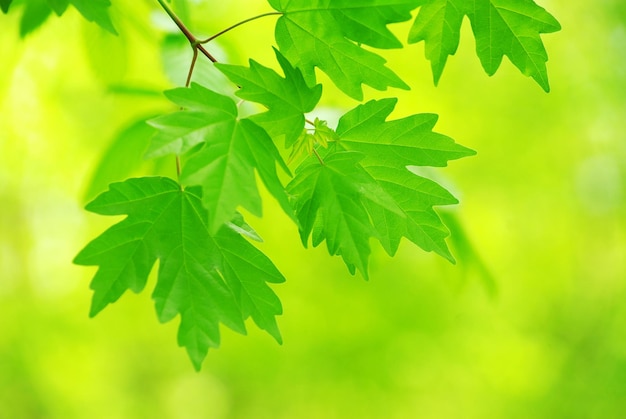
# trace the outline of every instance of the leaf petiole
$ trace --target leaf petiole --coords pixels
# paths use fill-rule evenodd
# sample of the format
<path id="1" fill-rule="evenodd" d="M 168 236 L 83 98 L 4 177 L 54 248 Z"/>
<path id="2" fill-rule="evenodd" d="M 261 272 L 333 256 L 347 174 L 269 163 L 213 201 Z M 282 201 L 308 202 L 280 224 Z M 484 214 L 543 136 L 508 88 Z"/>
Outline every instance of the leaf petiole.
<path id="1" fill-rule="evenodd" d="M 263 17 L 275 15 L 283 15 L 283 12 L 269 12 L 267 13 L 261 14 L 244 20 L 232 25 L 210 37 L 206 39 L 198 41 L 198 44 L 203 44 L 207 43 L 228 32 L 244 24 L 255 20 Z"/>
<path id="2" fill-rule="evenodd" d="M 325 165 L 325 164 L 323 160 L 320 155 L 315 148 L 314 146 L 312 149 L 312 150 L 315 155 L 319 161 L 321 165 Z"/>

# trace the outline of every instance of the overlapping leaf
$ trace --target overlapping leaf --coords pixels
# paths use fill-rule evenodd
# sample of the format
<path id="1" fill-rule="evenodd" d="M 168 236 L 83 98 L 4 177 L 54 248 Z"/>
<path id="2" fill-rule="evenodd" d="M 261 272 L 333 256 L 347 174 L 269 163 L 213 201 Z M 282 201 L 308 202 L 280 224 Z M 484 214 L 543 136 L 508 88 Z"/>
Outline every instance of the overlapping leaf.
<path id="1" fill-rule="evenodd" d="M 166 322 L 180 314 L 181 320 L 178 336 L 179 345 L 185 346 L 194 365 L 198 370 L 210 347 L 218 347 L 220 342 L 219 322 L 238 332 L 245 333 L 244 319 L 251 316 L 257 325 L 272 335 L 278 342 L 282 340 L 274 317 L 282 312 L 280 301 L 267 284 L 283 282 L 284 278 L 268 258 L 232 229 L 223 227 L 214 235 L 208 229 L 208 216 L 199 196 L 199 188 L 184 190 L 172 179 L 152 177 L 132 179 L 112 184 L 110 188 L 87 206 L 87 210 L 104 215 L 129 215 L 126 219 L 113 226 L 86 246 L 75 259 L 76 264 L 100 266 L 90 286 L 94 290 L 91 311 L 93 317 L 110 303 L 114 302 L 128 289 L 138 293 L 145 287 L 148 276 L 155 262 L 159 260 L 158 281 L 153 294 L 158 316 L 161 322 Z M 249 229 L 239 218 L 234 227 Z"/>
<path id="2" fill-rule="evenodd" d="M 476 52 L 487 74 L 492 75 L 497 71 L 504 55 L 524 74 L 532 77 L 546 91 L 550 91 L 546 67 L 548 57 L 539 34 L 558 31 L 561 27 L 555 18 L 532 0 L 432 0 L 421 8 L 409 35 L 409 43 L 426 42 L 426 56 L 431 62 L 435 83 L 439 80 L 448 56 L 453 55 L 458 47 L 462 20 L 465 15 L 469 17 L 476 40 Z"/>
<path id="3" fill-rule="evenodd" d="M 330 255 L 341 255 L 352 274 L 357 268 L 367 279 L 368 274 L 367 265 L 370 252 L 369 238 L 376 234 L 364 205 L 364 198 L 374 201 L 389 211 L 399 210 L 388 196 L 360 166 L 358 162 L 364 157 L 361 153 L 344 151 L 328 154 L 322 165 L 313 158 L 305 161 L 288 187 L 288 191 L 293 197 L 296 211 L 301 227 L 300 233 L 305 247 L 311 234 L 313 247 L 318 245 L 325 239 Z"/>
<path id="4" fill-rule="evenodd" d="M 383 91 L 388 87 L 408 88 L 404 82 L 385 65 L 385 60 L 377 54 L 362 48 L 358 44 L 364 44 L 377 48 L 400 48 L 402 43 L 386 28 L 389 24 L 406 21 L 411 18 L 410 11 L 425 1 L 423 0 L 363 0 L 356 2 L 352 0 L 268 0 L 273 8 L 283 13 L 276 23 L 275 37 L 281 51 L 289 61 L 301 70 L 309 85 L 313 85 L 316 79 L 314 69 L 316 67 L 325 72 L 339 88 L 352 97 L 358 99 L 362 98 L 361 83 Z"/>
<path id="5" fill-rule="evenodd" d="M 256 183 L 255 169 L 270 192 L 278 201 L 287 214 L 295 218 L 286 194 L 276 172 L 276 163 L 285 165 L 271 139 L 263 129 L 247 118 L 239 119 L 236 105 L 231 98 L 218 94 L 193 82 L 190 88 L 179 88 L 166 92 L 167 97 L 185 110 L 153 119 L 149 123 L 159 130 L 146 154 L 151 157 L 167 154 L 183 154 L 200 144 L 204 147 L 192 156 L 184 166 L 181 179 L 184 183 L 201 185 L 203 189 L 203 201 L 209 212 L 209 224 L 212 231 L 217 231 L 222 224 L 232 218 L 238 206 L 242 206 L 254 214 L 260 216 L 262 211 L 261 200 Z"/>
<path id="6" fill-rule="evenodd" d="M 263 66 L 253 60 L 250 60 L 250 67 L 220 64 L 216 65 L 229 79 L 241 87 L 236 94 L 244 99 L 265 105 L 269 111 L 251 117 L 252 120 L 264 128 L 272 138 L 280 138 L 284 136 L 285 147 L 289 148 L 294 144 L 303 131 L 305 120 L 304 114 L 312 111 L 320 99 L 322 91 L 322 86 L 318 84 L 312 88 L 308 87 L 299 69 L 294 68 L 279 51 L 275 50 L 276 56 L 284 74 L 284 78 L 271 69 Z"/>
<path id="7" fill-rule="evenodd" d="M 301 226 L 301 233 L 304 243 L 311 235 L 314 246 L 326 239 L 330 254 L 340 254 L 352 273 L 355 267 L 366 276 L 370 237 L 376 237 L 391 256 L 395 254 L 403 236 L 427 251 L 433 251 L 454 262 L 445 242 L 448 231 L 435 211 L 434 206 L 456 204 L 457 200 L 446 190 L 435 182 L 417 175 L 409 170 L 408 166 L 446 166 L 448 161 L 475 154 L 473 151 L 457 144 L 450 138 L 432 131 L 437 117 L 430 114 L 419 114 L 396 120 L 386 121 L 397 101 L 393 99 L 385 99 L 360 105 L 343 116 L 340 120 L 331 146 L 322 156 L 324 161 L 316 163 L 313 157 L 306 160 L 303 167 L 297 170 L 294 180 L 288 185 Z"/>
<path id="8" fill-rule="evenodd" d="M 437 119 L 437 114 L 418 114 L 392 121 L 386 120 L 395 107 L 397 99 L 385 99 L 377 101 L 371 101 L 357 107 L 342 117 L 337 128 L 340 145 L 346 149 L 362 152 L 367 156 L 361 163 L 365 169 L 397 203 L 405 216 L 401 217 L 375 204 L 367 204 L 382 244 L 390 255 L 394 254 L 403 235 L 426 251 L 434 251 L 452 261 L 451 255 L 444 240 L 449 233 L 433 209 L 437 205 L 448 205 L 457 203 L 456 199 L 442 187 L 432 181 L 418 176 L 408 170 L 406 166 L 446 166 L 448 161 L 476 154 L 475 152 L 454 142 L 451 138 L 432 131 Z"/>

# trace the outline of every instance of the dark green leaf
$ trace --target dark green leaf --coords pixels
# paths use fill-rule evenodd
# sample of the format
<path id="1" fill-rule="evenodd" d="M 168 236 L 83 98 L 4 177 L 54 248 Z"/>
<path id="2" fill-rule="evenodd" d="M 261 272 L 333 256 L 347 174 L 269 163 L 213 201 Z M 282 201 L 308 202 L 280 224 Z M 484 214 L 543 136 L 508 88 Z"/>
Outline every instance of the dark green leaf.
<path id="1" fill-rule="evenodd" d="M 86 246 L 76 257 L 75 263 L 82 265 L 99 265 L 98 270 L 91 284 L 94 293 L 90 315 L 94 316 L 109 304 L 116 301 L 128 289 L 138 293 L 145 287 L 148 276 L 155 262 L 159 260 L 158 280 L 153 295 L 159 320 L 165 323 L 180 314 L 181 320 L 178 336 L 178 344 L 185 347 L 196 369 L 200 368 L 209 348 L 220 346 L 219 322 L 238 332 L 245 333 L 244 319 L 251 316 L 257 325 L 271 334 L 278 342 L 282 340 L 274 317 L 282 312 L 280 301 L 266 283 L 283 283 L 284 278 L 267 257 L 233 230 L 224 227 L 213 235 L 208 228 L 208 216 L 195 189 L 184 190 L 170 178 L 134 178 L 111 185 L 109 190 L 101 195 L 87 206 L 87 210 L 104 215 L 129 215 L 126 219 L 113 226 Z"/>
<path id="2" fill-rule="evenodd" d="M 69 0 L 47 0 L 48 3 L 54 12 L 59 16 L 61 16 L 66 10 L 69 4 Z"/>
<path id="3" fill-rule="evenodd" d="M 110 4 L 110 0 L 70 0 L 71 4 L 82 14 L 84 18 L 91 22 L 95 22 L 104 29 L 115 35 L 118 35 L 111 21 L 108 11 Z"/>
<path id="4" fill-rule="evenodd" d="M 45 0 L 29 0 L 25 5 L 24 11 L 20 23 L 19 33 L 21 37 L 23 37 L 35 30 L 43 24 L 51 14 L 51 8 Z"/>
<path id="5" fill-rule="evenodd" d="M 0 0 L 0 8 L 5 14 L 8 13 L 9 8 L 12 2 L 12 0 Z"/>

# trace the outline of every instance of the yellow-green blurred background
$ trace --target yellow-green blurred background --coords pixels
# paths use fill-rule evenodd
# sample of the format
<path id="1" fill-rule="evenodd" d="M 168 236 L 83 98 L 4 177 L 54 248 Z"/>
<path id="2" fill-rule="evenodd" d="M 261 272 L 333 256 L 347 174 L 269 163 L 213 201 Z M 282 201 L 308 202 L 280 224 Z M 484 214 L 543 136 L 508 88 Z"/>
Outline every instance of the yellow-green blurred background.
<path id="1" fill-rule="evenodd" d="M 173 161 L 136 163 L 149 132 L 137 120 L 172 109 L 158 92 L 183 82 L 189 57 L 171 25 L 153 1 L 113 2 L 112 17 L 121 37 L 112 37 L 71 10 L 23 39 L 19 39 L 19 7 L 0 19 L 0 418 L 427 418 L 625 418 L 626 410 L 626 7 L 622 0 L 583 2 L 540 0 L 561 22 L 563 31 L 543 37 L 550 56 L 549 69 L 552 91 L 548 95 L 506 61 L 491 79 L 480 68 L 467 20 L 458 54 L 450 59 L 438 88 L 434 87 L 422 44 L 385 53 L 392 67 L 412 86 L 411 92 L 366 90 L 366 98 L 400 96 L 395 118 L 418 112 L 439 113 L 438 130 L 479 153 L 432 173 L 463 201 L 453 211 L 463 228 L 454 248 L 460 262 L 455 266 L 404 241 L 396 258 L 389 258 L 374 244 L 370 282 L 349 275 L 339 258 L 329 258 L 325 248 L 302 250 L 296 229 L 270 198 L 265 200 L 265 219 L 248 219 L 266 240 L 261 246 L 288 279 L 274 288 L 285 306 L 279 321 L 285 343 L 281 347 L 250 323 L 248 337 L 224 329 L 221 349 L 210 352 L 200 373 L 195 373 L 184 351 L 176 346 L 177 321 L 159 325 L 150 298 L 154 280 L 141 295 L 128 293 L 92 320 L 87 316 L 90 299 L 89 281 L 96 269 L 71 265 L 72 258 L 83 245 L 116 220 L 87 214 L 81 207 L 111 180 L 156 171 L 172 172 Z M 210 35 L 236 21 L 271 10 L 263 1 L 209 1 L 177 2 L 178 11 L 198 35 Z M 272 66 L 273 17 L 237 29 L 210 47 L 224 61 L 244 65 L 248 57 Z M 327 84 L 323 101 L 326 115 L 356 105 Z M 404 39 L 409 24 L 394 27 Z M 198 75 L 211 78 L 210 68 Z"/>

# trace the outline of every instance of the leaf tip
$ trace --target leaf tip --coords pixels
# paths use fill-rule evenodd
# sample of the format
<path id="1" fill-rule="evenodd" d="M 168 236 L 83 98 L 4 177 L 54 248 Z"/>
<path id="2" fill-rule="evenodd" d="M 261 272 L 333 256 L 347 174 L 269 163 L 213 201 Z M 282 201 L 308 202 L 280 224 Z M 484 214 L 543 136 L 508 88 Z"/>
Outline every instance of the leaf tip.
<path id="1" fill-rule="evenodd" d="M 190 359 L 192 363 L 193 367 L 196 372 L 200 372 L 202 367 L 202 362 L 203 364 L 204 357 L 197 359 L 199 358 L 192 357 L 190 354 Z"/>
<path id="2" fill-rule="evenodd" d="M 453 265 L 457 264 L 456 260 L 450 251 L 448 247 L 444 243 L 444 248 L 442 249 L 436 250 L 436 254 L 437 253 Z"/>
<path id="3" fill-rule="evenodd" d="M 93 318 L 98 314 L 106 307 L 107 303 L 98 303 L 95 299 L 95 293 L 92 299 L 92 303 L 88 314 L 89 318 Z"/>
<path id="4" fill-rule="evenodd" d="M 274 323 L 271 328 L 266 329 L 268 333 L 272 336 L 277 343 L 282 346 L 283 344 L 283 339 L 276 323 L 274 321 Z"/>
<path id="5" fill-rule="evenodd" d="M 436 65 L 433 61 L 431 64 L 431 68 L 433 76 L 433 82 L 436 87 L 437 87 L 441 78 L 443 71 L 443 65 Z"/>

